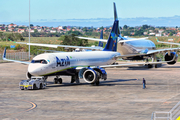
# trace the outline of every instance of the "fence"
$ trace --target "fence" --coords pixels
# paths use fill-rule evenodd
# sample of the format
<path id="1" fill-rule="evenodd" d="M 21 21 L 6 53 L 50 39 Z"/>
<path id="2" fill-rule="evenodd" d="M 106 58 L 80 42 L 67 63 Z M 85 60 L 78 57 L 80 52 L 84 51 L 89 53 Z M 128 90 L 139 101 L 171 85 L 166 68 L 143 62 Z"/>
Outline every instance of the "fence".
<path id="1" fill-rule="evenodd" d="M 27 52 L 18 52 L 14 53 L 6 53 L 6 58 L 8 59 L 17 60 L 21 60 L 25 61 L 29 59 L 29 53 Z M 4 54 L 0 54 L 0 62 L 7 62 L 3 60 L 2 59 L 2 55 Z"/>
<path id="2" fill-rule="evenodd" d="M 151 120 L 160 120 L 158 119 L 165 120 L 180 120 L 180 102 L 179 102 L 168 112 L 163 112 L 157 111 L 152 113 Z"/>

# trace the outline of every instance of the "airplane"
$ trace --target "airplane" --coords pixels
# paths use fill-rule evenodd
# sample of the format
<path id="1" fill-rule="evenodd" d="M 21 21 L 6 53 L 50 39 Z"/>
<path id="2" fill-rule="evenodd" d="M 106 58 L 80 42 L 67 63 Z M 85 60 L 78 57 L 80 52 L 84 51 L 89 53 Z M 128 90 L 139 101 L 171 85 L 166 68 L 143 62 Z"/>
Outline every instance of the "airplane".
<path id="1" fill-rule="evenodd" d="M 152 41 L 147 39 L 149 37 L 141 38 L 134 38 L 122 37 L 121 34 L 119 27 L 118 29 L 118 37 L 117 52 L 118 52 L 122 55 L 124 55 L 125 56 L 121 59 L 128 60 L 144 60 L 148 61 L 149 58 L 151 58 L 153 62 L 156 60 L 156 54 L 159 54 L 161 51 L 161 53 L 166 52 L 164 58 L 166 58 L 166 60 L 168 60 L 172 59 L 175 55 L 176 54 L 176 60 L 172 62 L 166 64 L 171 64 L 171 65 L 176 63 L 178 56 L 175 52 L 173 52 L 179 49 L 179 48 L 160 49 L 157 50 L 155 45 Z M 88 38 L 86 37 L 79 37 L 77 38 L 84 39 L 99 41 L 106 42 L 108 41 L 105 39 Z M 114 20 L 118 19 L 117 14 L 115 3 L 114 4 Z M 154 66 L 153 65 L 150 65 L 149 63 L 148 68 L 152 68 Z M 155 65 L 156 69 L 157 67 L 157 65 Z M 142 54 L 143 52 L 144 54 L 144 55 Z M 136 55 L 139 54 L 141 55 Z"/>
<path id="2" fill-rule="evenodd" d="M 32 76 L 43 76 L 47 78 L 49 76 L 55 76 L 54 81 L 55 85 L 57 82 L 62 83 L 62 79 L 58 77 L 63 75 L 70 76 L 71 76 L 71 83 L 75 83 L 73 82 L 79 83 L 79 79 L 84 79 L 85 82 L 94 85 L 99 85 L 99 79 L 103 79 L 106 80 L 107 78 L 107 74 L 105 70 L 105 68 L 114 67 L 119 67 L 131 65 L 139 65 L 150 64 L 155 65 L 161 63 L 165 63 L 174 61 L 177 58 L 175 57 L 177 52 L 175 52 L 175 56 L 170 60 L 169 61 L 153 62 L 133 63 L 129 64 L 124 64 L 112 65 L 118 58 L 122 58 L 126 56 L 120 54 L 117 50 L 117 41 L 118 37 L 119 21 L 118 19 L 115 19 L 113 24 L 112 29 L 109 35 L 107 43 L 105 47 L 102 51 L 77 52 L 72 52 L 50 53 L 46 53 L 40 54 L 34 57 L 31 62 L 27 62 L 14 60 L 6 59 L 6 47 L 3 54 L 3 60 L 21 63 L 25 64 L 29 64 L 28 69 L 26 76 L 29 80 Z M 31 44 L 38 45 L 35 43 L 29 43 L 29 44 L 33 45 Z M 51 46 L 51 45 L 46 44 L 46 45 Z M 143 53 L 143 55 L 145 54 L 147 53 Z M 38 44 L 41 45 L 43 44 Z M 133 56 L 135 55 L 134 53 Z"/>

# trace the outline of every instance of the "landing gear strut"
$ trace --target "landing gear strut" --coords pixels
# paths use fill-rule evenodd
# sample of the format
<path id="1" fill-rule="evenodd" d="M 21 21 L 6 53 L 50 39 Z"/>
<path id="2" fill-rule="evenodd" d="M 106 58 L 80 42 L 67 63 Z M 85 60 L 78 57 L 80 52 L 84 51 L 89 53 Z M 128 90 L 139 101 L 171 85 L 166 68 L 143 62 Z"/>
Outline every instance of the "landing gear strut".
<path id="1" fill-rule="evenodd" d="M 99 86 L 99 79 L 98 79 L 93 83 L 90 84 L 94 86 Z"/>
<path id="2" fill-rule="evenodd" d="M 58 78 L 58 75 L 55 79 L 54 77 L 54 84 L 58 84 L 56 83 L 62 84 L 62 78 Z"/>
<path id="3" fill-rule="evenodd" d="M 78 73 L 75 75 L 71 76 L 71 83 L 74 83 L 76 81 L 77 84 L 81 83 L 79 82 Z"/>
<path id="4" fill-rule="evenodd" d="M 93 84 L 92 82 L 91 85 L 98 86 L 99 86 L 99 79 L 101 78 L 101 74 L 97 71 L 96 70 L 97 76 L 96 80 Z"/>

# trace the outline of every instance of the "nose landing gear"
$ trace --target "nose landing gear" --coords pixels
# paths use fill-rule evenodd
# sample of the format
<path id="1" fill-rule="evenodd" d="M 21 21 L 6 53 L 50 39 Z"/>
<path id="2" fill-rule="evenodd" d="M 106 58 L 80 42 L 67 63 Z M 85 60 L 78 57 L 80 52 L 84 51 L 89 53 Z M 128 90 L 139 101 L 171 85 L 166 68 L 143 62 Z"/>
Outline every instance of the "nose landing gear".
<path id="1" fill-rule="evenodd" d="M 54 84 L 58 84 L 56 83 L 62 84 L 62 78 L 58 78 L 58 75 L 55 79 L 54 77 Z"/>

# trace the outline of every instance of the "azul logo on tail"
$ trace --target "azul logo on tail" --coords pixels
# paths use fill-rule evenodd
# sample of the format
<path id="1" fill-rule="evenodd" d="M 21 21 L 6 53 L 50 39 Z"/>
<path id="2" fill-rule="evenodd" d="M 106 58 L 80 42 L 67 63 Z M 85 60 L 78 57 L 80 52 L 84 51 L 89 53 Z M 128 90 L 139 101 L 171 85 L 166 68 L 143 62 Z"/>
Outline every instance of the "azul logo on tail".
<path id="1" fill-rule="evenodd" d="M 108 41 L 104 49 L 104 51 L 117 51 L 117 45 L 118 31 L 118 22 L 120 21 L 116 20 L 115 20 L 110 34 L 108 40 Z"/>
<path id="2" fill-rule="evenodd" d="M 59 66 L 69 66 L 70 64 L 70 60 L 68 56 L 65 56 L 68 58 L 64 59 L 58 59 L 60 58 L 56 57 L 56 61 L 57 65 L 56 63 L 57 68 Z"/>

